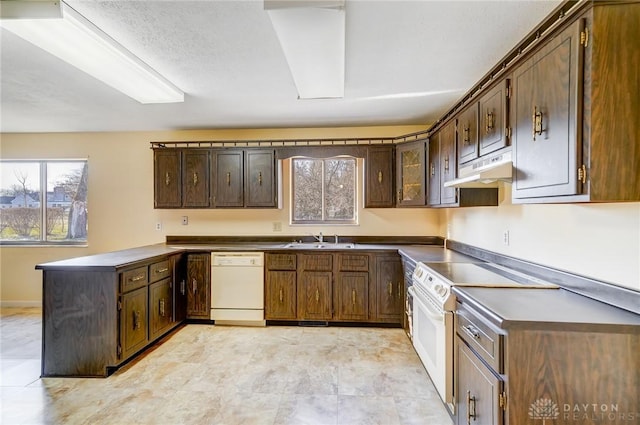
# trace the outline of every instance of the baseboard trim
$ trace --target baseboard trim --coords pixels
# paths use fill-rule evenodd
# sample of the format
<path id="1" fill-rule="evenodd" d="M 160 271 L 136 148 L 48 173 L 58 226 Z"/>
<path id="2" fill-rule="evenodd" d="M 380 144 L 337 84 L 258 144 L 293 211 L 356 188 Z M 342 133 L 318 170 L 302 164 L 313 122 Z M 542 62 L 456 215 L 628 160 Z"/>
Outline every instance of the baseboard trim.
<path id="1" fill-rule="evenodd" d="M 42 301 L 39 300 L 35 301 L 12 301 L 0 300 L 0 308 L 17 308 L 38 307 L 42 307 Z"/>

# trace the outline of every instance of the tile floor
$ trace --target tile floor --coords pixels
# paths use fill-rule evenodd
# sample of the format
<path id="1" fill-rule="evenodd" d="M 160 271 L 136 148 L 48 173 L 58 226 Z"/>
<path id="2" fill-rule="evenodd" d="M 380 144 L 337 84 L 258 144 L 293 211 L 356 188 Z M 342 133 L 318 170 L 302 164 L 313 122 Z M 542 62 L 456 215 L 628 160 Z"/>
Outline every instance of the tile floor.
<path id="1" fill-rule="evenodd" d="M 383 425 L 404 424 L 452 425 L 450 420 L 408 339 L 401 329 L 282 327 L 251 328 L 198 325 L 187 325 L 108 378 L 40 378 L 41 310 L 8 308 L 0 310 L 0 424 L 271 424 L 379 424 Z"/>

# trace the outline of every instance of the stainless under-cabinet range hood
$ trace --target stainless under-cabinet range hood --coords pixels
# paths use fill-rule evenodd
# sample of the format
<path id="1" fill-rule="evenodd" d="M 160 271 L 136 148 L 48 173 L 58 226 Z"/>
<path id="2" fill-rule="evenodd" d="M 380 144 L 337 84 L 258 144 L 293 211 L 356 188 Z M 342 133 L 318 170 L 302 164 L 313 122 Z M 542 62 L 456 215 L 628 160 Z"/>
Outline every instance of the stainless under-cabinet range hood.
<path id="1" fill-rule="evenodd" d="M 497 187 L 497 182 L 502 181 L 511 182 L 513 165 L 512 162 L 512 153 L 510 149 L 499 153 L 489 155 L 482 157 L 467 164 L 460 166 L 457 178 L 444 183 L 444 187 L 455 187 L 480 188 Z"/>

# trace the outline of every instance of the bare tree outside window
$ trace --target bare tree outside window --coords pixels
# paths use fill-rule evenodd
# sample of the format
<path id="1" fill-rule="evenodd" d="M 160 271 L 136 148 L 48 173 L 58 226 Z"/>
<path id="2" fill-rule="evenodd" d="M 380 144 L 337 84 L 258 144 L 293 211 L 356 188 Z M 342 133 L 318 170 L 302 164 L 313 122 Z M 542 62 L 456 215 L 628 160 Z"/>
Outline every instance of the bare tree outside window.
<path id="1" fill-rule="evenodd" d="M 344 223 L 355 224 L 356 220 L 356 159 L 346 157 L 320 159 L 308 158 L 292 158 L 292 223 Z"/>
<path id="2" fill-rule="evenodd" d="M 72 244 L 85 244 L 87 239 L 87 160 L 19 161 L 0 161 L 0 244 L 38 244 L 49 243 Z"/>

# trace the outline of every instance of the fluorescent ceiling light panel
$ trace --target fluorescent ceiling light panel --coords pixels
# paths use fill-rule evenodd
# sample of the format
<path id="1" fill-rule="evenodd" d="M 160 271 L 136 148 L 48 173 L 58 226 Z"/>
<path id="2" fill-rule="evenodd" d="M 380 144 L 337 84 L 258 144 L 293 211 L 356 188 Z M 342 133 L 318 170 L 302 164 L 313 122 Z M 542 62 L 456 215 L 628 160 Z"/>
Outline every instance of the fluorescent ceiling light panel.
<path id="1" fill-rule="evenodd" d="M 68 63 L 143 104 L 184 102 L 184 93 L 174 85 L 73 9 L 61 1 L 63 19 L 1 19 L 0 26 Z M 27 1 L 16 1 L 16 3 L 30 3 Z"/>
<path id="2" fill-rule="evenodd" d="M 265 0 L 264 6 L 270 18 L 282 48 L 295 83 L 300 99 L 331 98 L 340 98 L 344 96 L 345 56 L 345 17 L 344 0 L 328 1 L 289 1 Z"/>

